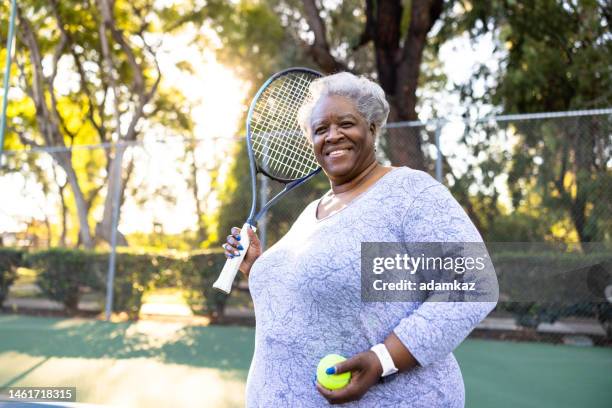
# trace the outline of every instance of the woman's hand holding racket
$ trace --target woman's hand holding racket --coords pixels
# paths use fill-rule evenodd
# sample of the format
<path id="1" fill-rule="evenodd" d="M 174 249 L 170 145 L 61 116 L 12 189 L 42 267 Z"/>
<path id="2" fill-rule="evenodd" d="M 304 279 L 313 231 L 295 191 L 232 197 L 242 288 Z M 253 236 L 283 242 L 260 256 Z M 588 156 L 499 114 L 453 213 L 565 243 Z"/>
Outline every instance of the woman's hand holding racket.
<path id="1" fill-rule="evenodd" d="M 227 236 L 226 242 L 223 246 L 226 258 L 231 259 L 237 256 L 239 256 L 242 251 L 247 251 L 238 269 L 248 278 L 252 265 L 262 253 L 261 243 L 253 229 L 247 227 L 247 232 L 250 243 L 246 249 L 242 246 L 240 237 L 241 229 L 237 227 L 233 227 L 231 230 L 231 234 Z"/>

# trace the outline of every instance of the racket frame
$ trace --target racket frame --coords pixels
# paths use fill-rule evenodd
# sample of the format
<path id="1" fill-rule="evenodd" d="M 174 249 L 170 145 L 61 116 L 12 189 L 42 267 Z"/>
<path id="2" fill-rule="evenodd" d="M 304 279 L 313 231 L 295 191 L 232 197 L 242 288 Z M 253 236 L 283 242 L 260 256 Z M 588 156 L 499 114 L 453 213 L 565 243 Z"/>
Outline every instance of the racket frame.
<path id="1" fill-rule="evenodd" d="M 303 67 L 293 67 L 278 72 L 273 75 L 260 87 L 252 101 L 247 115 L 246 124 L 247 137 L 246 137 L 251 179 L 252 204 L 246 224 L 254 226 L 267 210 L 279 200 L 284 194 L 321 172 L 322 169 L 319 165 L 318 169 L 311 173 L 298 179 L 285 179 L 273 176 L 267 172 L 257 164 L 254 154 L 251 137 L 251 120 L 257 103 L 259 98 L 272 82 L 280 77 L 293 72 L 303 72 L 320 77 L 323 75 L 317 71 Z M 275 196 L 256 213 L 257 195 L 256 178 L 258 172 L 269 178 L 276 181 L 285 184 L 285 188 Z"/>
<path id="2" fill-rule="evenodd" d="M 320 78 L 322 74 L 312 69 L 301 67 L 295 67 L 280 71 L 270 77 L 258 90 L 250 105 L 246 121 L 246 125 L 247 135 L 246 139 L 250 173 L 251 177 L 251 187 L 252 201 L 249 215 L 240 232 L 240 241 L 243 245 L 245 249 L 238 255 L 232 258 L 227 259 L 225 264 L 217 280 L 213 285 L 214 288 L 227 294 L 231 292 L 233 282 L 250 244 L 250 240 L 247 231 L 248 228 L 255 230 L 255 225 L 265 212 L 283 196 L 288 192 L 321 172 L 322 168 L 320 166 L 312 172 L 298 179 L 284 179 L 273 176 L 267 172 L 257 164 L 253 150 L 251 138 L 251 120 L 254 112 L 255 106 L 263 92 L 267 89 L 270 83 L 282 76 L 292 72 L 302 72 L 313 74 Z M 269 178 L 286 185 L 283 190 L 277 194 L 270 200 L 256 214 L 257 198 L 257 188 L 256 183 L 257 173 L 260 173 Z"/>

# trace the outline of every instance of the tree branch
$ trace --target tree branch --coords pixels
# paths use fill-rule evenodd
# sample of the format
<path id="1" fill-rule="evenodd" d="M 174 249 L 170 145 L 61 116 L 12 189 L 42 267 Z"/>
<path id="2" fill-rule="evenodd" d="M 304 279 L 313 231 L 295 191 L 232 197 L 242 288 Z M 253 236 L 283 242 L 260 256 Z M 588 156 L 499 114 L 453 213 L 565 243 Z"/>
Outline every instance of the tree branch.
<path id="1" fill-rule="evenodd" d="M 374 5 L 374 0 L 366 0 L 366 12 L 365 10 L 366 18 L 366 22 L 362 33 L 357 43 L 352 48 L 353 52 L 354 51 L 365 45 L 374 39 L 375 26 Z"/>
<path id="2" fill-rule="evenodd" d="M 103 122 L 99 124 L 95 119 L 96 110 L 92 94 L 87 81 L 87 77 L 81 61 L 80 57 L 76 52 L 74 47 L 75 43 L 74 37 L 66 30 L 63 22 L 60 16 L 59 9 L 59 5 L 57 0 L 50 0 L 51 7 L 58 27 L 62 35 L 61 39 L 68 46 L 70 53 L 74 60 L 80 79 L 80 90 L 87 96 L 88 109 L 86 114 L 90 122 L 97 132 L 103 144 L 106 140 L 106 131 Z M 62 123 L 63 128 L 70 137 L 74 139 L 75 135 Z M 98 115 L 103 118 L 103 103 L 97 110 Z M 54 74 L 51 81 L 55 79 L 56 70 L 54 69 Z M 54 64 L 55 69 L 57 65 L 57 60 Z M 54 97 L 53 92 L 51 97 Z"/>
<path id="3" fill-rule="evenodd" d="M 313 44 L 308 46 L 308 52 L 320 68 L 327 73 L 331 73 L 335 72 L 348 70 L 347 66 L 343 63 L 335 59 L 331 53 L 329 45 L 327 40 L 325 24 L 316 5 L 314 0 L 302 0 L 304 8 L 305 18 L 310 28 L 313 32 L 315 38 Z"/>
<path id="4" fill-rule="evenodd" d="M 57 123 L 53 121 L 53 117 L 49 111 L 45 97 L 45 90 L 44 86 L 45 80 L 43 72 L 42 59 L 39 46 L 35 36 L 34 31 L 27 18 L 24 18 L 20 7 L 17 7 L 17 13 L 19 17 L 20 26 L 21 30 L 18 30 L 19 36 L 28 49 L 33 72 L 32 75 L 32 96 L 36 109 L 36 116 L 39 127 L 47 145 L 54 146 L 65 146 L 64 141 L 62 136 L 57 127 Z"/>
<path id="5" fill-rule="evenodd" d="M 142 95 L 144 91 L 144 77 L 142 71 L 142 67 L 138 64 L 136 56 L 132 48 L 116 25 L 113 15 L 113 8 L 110 0 L 97 0 L 102 16 L 102 27 L 108 28 L 113 38 L 120 46 L 123 52 L 126 54 L 128 62 L 132 69 L 134 77 L 132 85 L 132 91 L 137 93 L 138 95 Z"/>
<path id="6" fill-rule="evenodd" d="M 18 135 L 20 142 L 24 145 L 31 146 L 37 148 L 43 148 L 44 146 L 38 143 L 37 143 L 32 139 L 28 138 L 25 134 L 25 132 L 21 131 L 16 128 L 11 126 L 11 127 L 7 128 L 12 132 Z"/>

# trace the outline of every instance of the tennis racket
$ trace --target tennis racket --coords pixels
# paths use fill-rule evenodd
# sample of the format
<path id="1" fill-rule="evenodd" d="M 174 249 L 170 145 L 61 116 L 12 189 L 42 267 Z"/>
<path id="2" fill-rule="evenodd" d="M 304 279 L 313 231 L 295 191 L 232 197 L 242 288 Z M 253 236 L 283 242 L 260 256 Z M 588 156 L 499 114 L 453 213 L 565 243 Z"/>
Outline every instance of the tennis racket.
<path id="1" fill-rule="evenodd" d="M 291 68 L 277 73 L 270 77 L 258 91 L 250 106 L 246 122 L 247 135 L 246 140 L 250 166 L 252 201 L 249 215 L 241 230 L 240 241 L 245 249 L 239 255 L 227 260 L 218 278 L 212 286 L 217 289 L 229 294 L 236 275 L 250 244 L 247 229 L 253 227 L 263 214 L 283 196 L 321 171 L 320 167 L 316 160 L 310 143 L 297 122 L 298 111 L 309 95 L 309 84 L 322 74 L 306 68 Z M 257 190 L 257 172 L 286 185 L 284 189 L 270 200 L 256 214 Z"/>

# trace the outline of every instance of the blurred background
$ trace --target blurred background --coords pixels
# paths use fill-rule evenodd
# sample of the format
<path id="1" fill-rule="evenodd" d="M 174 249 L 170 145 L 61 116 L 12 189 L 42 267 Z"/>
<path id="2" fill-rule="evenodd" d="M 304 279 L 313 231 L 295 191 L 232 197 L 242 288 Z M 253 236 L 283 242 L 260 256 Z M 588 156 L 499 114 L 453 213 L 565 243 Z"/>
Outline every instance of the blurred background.
<path id="1" fill-rule="evenodd" d="M 0 388 L 22 385 L 77 386 L 78 402 L 124 406 L 244 406 L 244 384 L 252 354 L 255 319 L 246 281 L 240 277 L 230 297 L 217 293 L 211 287 L 225 261 L 220 246 L 232 226 L 242 226 L 251 202 L 243 121 L 252 96 L 270 74 L 290 66 L 307 66 L 325 73 L 347 70 L 379 81 L 392 107 L 389 122 L 378 143 L 379 160 L 388 165 L 407 166 L 429 172 L 448 187 L 488 242 L 545 242 L 565 248 L 564 263 L 583 255 L 591 243 L 603 244 L 604 250 L 588 254 L 599 269 L 590 275 L 597 302 L 502 302 L 457 351 L 466 382 L 468 406 L 559 407 L 609 407 L 612 402 L 609 380 L 612 370 L 612 277 L 609 247 L 612 240 L 612 4 L 599 1 L 324 0 L 282 1 L 79 0 L 5 1 L 0 3 L 0 62 L 6 113 L 0 171 Z M 284 234 L 304 207 L 330 189 L 325 177 L 320 175 L 275 205 L 257 227 L 266 248 Z M 265 180 L 258 199 L 264 202 L 283 186 Z M 520 266 L 509 253 L 502 264 L 509 273 Z M 531 253 L 534 263 L 547 264 L 550 259 Z"/>

